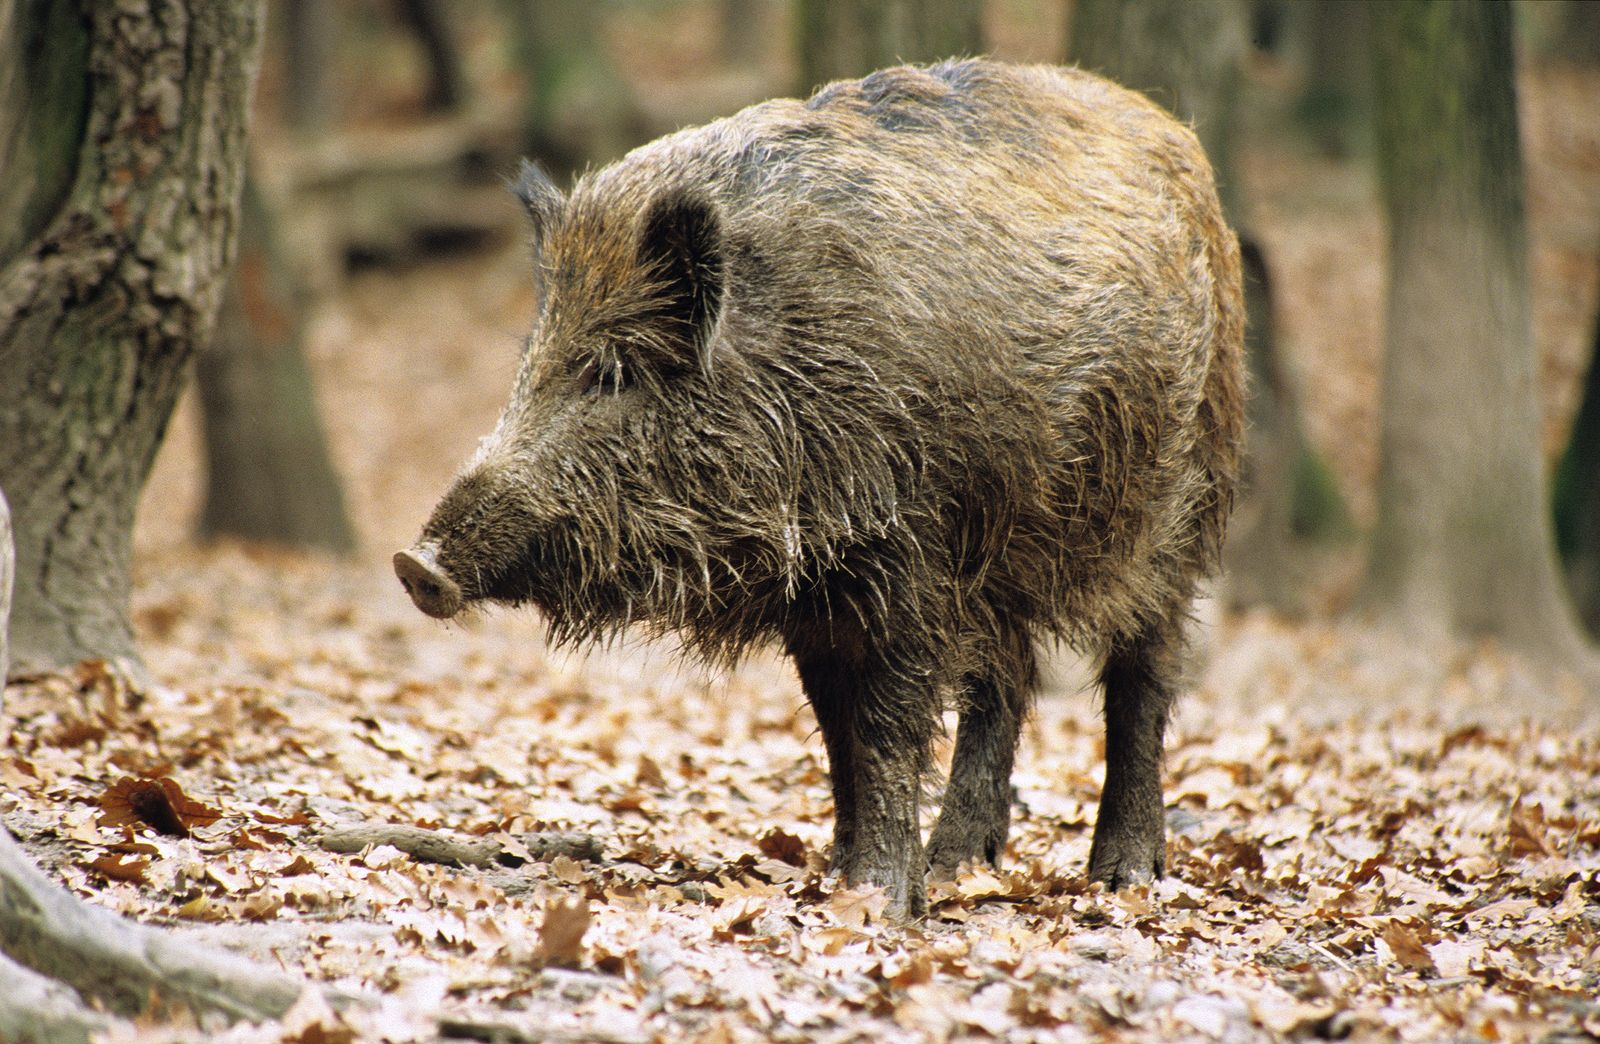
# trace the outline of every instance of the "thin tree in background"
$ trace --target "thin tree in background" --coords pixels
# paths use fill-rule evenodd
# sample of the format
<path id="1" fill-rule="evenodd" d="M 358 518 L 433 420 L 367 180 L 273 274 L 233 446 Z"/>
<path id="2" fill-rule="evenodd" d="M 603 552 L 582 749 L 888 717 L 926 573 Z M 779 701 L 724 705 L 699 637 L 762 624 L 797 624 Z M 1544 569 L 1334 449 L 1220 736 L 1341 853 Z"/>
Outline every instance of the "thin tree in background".
<path id="1" fill-rule="evenodd" d="M 449 112 L 460 108 L 466 100 L 467 88 L 457 35 L 446 5 L 439 0 L 397 0 L 398 15 L 410 29 L 423 50 L 428 74 L 423 103 L 429 112 Z"/>
<path id="2" fill-rule="evenodd" d="M 754 66 L 765 52 L 763 9 L 768 6 L 767 0 L 719 0 L 719 47 L 723 61 L 734 66 Z"/>
<path id="3" fill-rule="evenodd" d="M 1513 78 L 1512 9 L 1504 0 L 1417 0 L 1372 6 L 1378 153 L 1389 232 L 1389 286 L 1381 429 L 1379 516 L 1365 592 L 1367 602 L 1409 626 L 1455 635 L 1495 635 L 1556 663 L 1579 661 L 1584 646 L 1557 574 L 1539 447 L 1534 356 L 1531 342 L 1523 183 Z"/>
<path id="4" fill-rule="evenodd" d="M 326 130 L 333 121 L 334 113 L 331 54 L 337 40 L 338 6 L 325 0 L 284 0 L 273 9 L 281 14 L 285 55 L 285 81 L 284 102 L 286 121 L 291 128 L 303 134 L 315 134 Z"/>
<path id="5" fill-rule="evenodd" d="M 978 0 L 797 0 L 796 10 L 800 67 L 799 93 L 806 96 L 819 85 L 834 79 L 860 77 L 874 70 L 902 62 L 922 62 L 973 55 L 983 52 L 982 5 Z"/>
<path id="6" fill-rule="evenodd" d="M 9 665 L 9 628 L 14 566 L 14 543 L 12 538 L 9 506 L 2 490 L 0 490 L 0 713 L 4 712 L 4 683 Z"/>
<path id="7" fill-rule="evenodd" d="M 1299 118 L 1315 136 L 1322 153 L 1333 158 L 1345 158 L 1363 146 L 1372 118 L 1369 3 L 1365 0 L 1319 0 L 1315 3 L 1299 4 L 1294 10 L 1305 36 L 1306 83 L 1297 105 Z"/>
<path id="8" fill-rule="evenodd" d="M 136 504 L 196 348 L 209 333 L 225 272 L 232 259 L 251 85 L 258 58 L 259 6 L 243 0 L 183 4 L 173 0 L 131 0 L 117 5 L 24 4 L 4 6 L 0 94 L 0 140 L 8 149 L 0 193 L 0 373 L 0 486 L 10 498 L 16 547 L 16 585 L 11 628 L 12 673 L 47 670 L 95 657 L 137 665 L 128 614 L 131 535 Z"/>
<path id="9" fill-rule="evenodd" d="M 1068 54 L 1080 65 L 1147 94 L 1193 125 L 1215 170 L 1225 210 L 1240 237 L 1247 310 L 1247 356 L 1251 373 L 1250 428 L 1242 496 L 1231 524 L 1226 553 L 1228 601 L 1238 605 L 1265 604 L 1289 612 L 1301 610 L 1304 591 L 1302 540 L 1327 536 L 1345 528 L 1347 515 L 1329 472 L 1305 434 L 1293 386 L 1276 340 L 1268 260 L 1258 237 L 1254 236 L 1235 157 L 1242 65 L 1249 46 L 1249 7 L 1246 0 L 1076 0 L 1069 26 Z"/>
<path id="10" fill-rule="evenodd" d="M 1553 502 L 1557 541 L 1569 589 L 1580 617 L 1591 636 L 1600 639 L 1600 317 L 1595 318 L 1593 345 L 1580 403 L 1567 448 L 1555 475 Z"/>
<path id="11" fill-rule="evenodd" d="M 526 100 L 528 151 L 556 173 L 572 173 L 593 162 L 609 162 L 637 143 L 641 134 L 629 89 L 608 52 L 605 36 L 605 5 L 589 0 L 500 0 L 516 53 L 516 62 L 529 78 Z"/>
<path id="12" fill-rule="evenodd" d="M 223 299 L 212 344 L 198 355 L 196 369 L 207 473 L 199 533 L 204 538 L 229 537 L 344 553 L 355 549 L 355 536 L 318 412 L 312 375 L 304 350 L 307 298 L 276 234 L 275 217 L 252 178 L 247 178 L 241 204 L 239 257 Z"/>

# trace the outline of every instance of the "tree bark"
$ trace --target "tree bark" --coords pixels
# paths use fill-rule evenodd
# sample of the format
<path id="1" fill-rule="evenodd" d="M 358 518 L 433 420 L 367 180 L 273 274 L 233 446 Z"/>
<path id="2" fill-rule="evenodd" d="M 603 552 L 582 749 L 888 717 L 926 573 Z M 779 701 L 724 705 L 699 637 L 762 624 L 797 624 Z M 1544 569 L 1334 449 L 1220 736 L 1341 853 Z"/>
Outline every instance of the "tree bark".
<path id="1" fill-rule="evenodd" d="M 273 214 L 252 179 L 247 178 L 243 191 L 238 262 L 224 295 L 213 342 L 198 355 L 196 371 L 207 463 L 207 482 L 199 532 L 203 538 L 230 537 L 345 553 L 355 550 L 355 538 L 318 414 L 311 372 L 304 353 L 306 298 L 277 240 Z"/>
<path id="2" fill-rule="evenodd" d="M 1534 356 L 1531 343 L 1522 174 L 1514 96 L 1511 9 L 1503 0 L 1419 0 L 1373 6 L 1378 153 L 1389 231 L 1389 294 L 1380 453 L 1379 514 L 1364 600 L 1409 627 L 1460 636 L 1494 635 L 1557 664 L 1581 659 L 1583 644 L 1557 575 L 1538 441 Z"/>
<path id="3" fill-rule="evenodd" d="M 26 230 L 0 262 L 0 480 L 12 502 L 17 561 L 12 626 L 12 672 L 35 672 L 98 656 L 137 668 L 128 616 L 131 531 L 136 502 L 182 384 L 193 348 L 206 337 L 233 245 L 248 109 L 260 37 L 260 6 L 249 0 L 126 0 L 117 3 L 8 3 L 4 51 L 22 64 L 4 83 L 0 122 L 25 131 L 5 170 L 34 172 L 31 186 L 6 191 L 0 227 Z M 76 106 L 49 91 L 51 83 L 78 84 Z"/>
<path id="4" fill-rule="evenodd" d="M 1342 503 L 1307 438 L 1290 376 L 1277 344 L 1268 258 L 1253 232 L 1234 153 L 1242 65 L 1249 43 L 1249 6 L 1242 0 L 1076 0 L 1069 28 L 1069 53 L 1077 63 L 1146 94 L 1192 124 L 1215 170 L 1224 209 L 1240 237 L 1248 322 L 1246 344 L 1252 391 L 1248 406 L 1250 435 L 1240 496 L 1225 551 L 1227 601 L 1235 605 L 1264 604 L 1291 614 L 1303 609 L 1305 578 L 1303 538 L 1337 529 L 1344 516 Z"/>

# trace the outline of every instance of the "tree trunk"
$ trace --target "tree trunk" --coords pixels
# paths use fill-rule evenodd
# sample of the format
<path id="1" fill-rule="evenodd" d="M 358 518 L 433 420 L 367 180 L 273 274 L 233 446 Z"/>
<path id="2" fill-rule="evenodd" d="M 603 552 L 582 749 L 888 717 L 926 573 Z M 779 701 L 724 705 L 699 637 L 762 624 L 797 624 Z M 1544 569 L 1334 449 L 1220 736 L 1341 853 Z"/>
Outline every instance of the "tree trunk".
<path id="1" fill-rule="evenodd" d="M 16 583 L 11 632 L 13 674 L 45 670 L 100 657 L 137 669 L 128 615 L 131 532 L 136 502 L 182 384 L 191 353 L 207 334 L 233 245 L 247 116 L 260 35 L 260 6 L 248 0 L 123 0 L 119 4 L 10 3 L 0 8 L 6 60 L 0 84 L 0 141 L 19 144 L 6 160 L 0 222 L 8 249 L 0 258 L 0 482 L 11 502 L 16 550 Z"/>
<path id="2" fill-rule="evenodd" d="M 1250 436 L 1239 500 L 1226 546 L 1227 600 L 1234 605 L 1265 604 L 1287 613 L 1302 610 L 1304 597 L 1303 536 L 1337 528 L 1344 516 L 1343 505 L 1306 437 L 1292 383 L 1277 346 L 1268 260 L 1252 229 L 1234 154 L 1241 71 L 1249 40 L 1249 6 L 1244 0 L 1077 0 L 1069 26 L 1069 53 L 1080 65 L 1147 94 L 1193 125 L 1214 168 L 1225 211 L 1240 237 L 1248 322 L 1246 344 L 1252 391 L 1248 406 Z"/>
<path id="3" fill-rule="evenodd" d="M 592 163 L 612 161 L 640 138 L 639 119 L 625 83 L 607 51 L 604 36 L 604 6 L 589 0 L 502 0 L 516 46 L 518 64 L 528 76 L 526 121 L 530 153 L 540 158 L 555 174 L 570 174 Z"/>
<path id="4" fill-rule="evenodd" d="M 345 553 L 354 550 L 355 539 L 317 411 L 312 376 L 304 354 L 305 296 L 277 242 L 273 214 L 252 180 L 247 178 L 243 191 L 238 264 L 224 294 L 215 339 L 198 357 L 196 372 L 208 469 L 200 532 L 204 538 L 230 537 Z"/>
<path id="5" fill-rule="evenodd" d="M 459 54 L 459 48 L 452 24 L 440 0 L 399 0 L 399 8 L 402 18 L 412 30 L 424 50 L 428 72 L 428 85 L 424 98 L 424 106 L 431 112 L 446 112 L 458 110 L 465 100 L 465 78 Z"/>
<path id="6" fill-rule="evenodd" d="M 756 66 L 764 53 L 764 27 L 763 16 L 768 0 L 720 0 L 719 9 L 720 51 L 722 60 L 729 65 L 737 67 Z"/>
<path id="7" fill-rule="evenodd" d="M 3 490 L 0 490 L 0 714 L 4 713 L 4 684 L 9 663 L 9 625 L 13 579 L 14 548 L 8 504 Z"/>
<path id="8" fill-rule="evenodd" d="M 1503 0 L 1420 0 L 1372 7 L 1378 150 L 1389 232 L 1389 286 L 1380 451 L 1379 516 L 1365 594 L 1367 603 L 1423 630 L 1458 635 L 1497 635 L 1554 663 L 1577 661 L 1583 646 L 1557 574 L 1539 450 L 1526 255 L 1522 172 L 1513 81 L 1512 11 Z"/>
<path id="9" fill-rule="evenodd" d="M 829 80 L 864 76 L 874 70 L 902 62 L 925 62 L 980 53 L 983 49 L 982 4 L 976 0 L 799 0 L 797 11 L 801 95 L 806 95 Z"/>
<path id="10" fill-rule="evenodd" d="M 1323 153 L 1334 158 L 1346 157 L 1364 144 L 1364 136 L 1371 123 L 1372 93 L 1368 10 L 1367 0 L 1320 0 L 1301 9 L 1306 38 L 1306 84 L 1297 105 L 1298 115 L 1315 137 Z"/>
<path id="11" fill-rule="evenodd" d="M 337 5 L 326 0 L 285 0 L 280 9 L 283 17 L 286 65 L 285 114 L 287 122 L 294 130 L 309 135 L 325 131 L 334 119 L 334 109 L 330 55 L 337 41 Z"/>
<path id="12" fill-rule="evenodd" d="M 1557 540 L 1564 565 L 1568 587 L 1580 617 L 1592 637 L 1600 638 L 1600 317 L 1595 320 L 1594 345 L 1580 405 L 1567 448 L 1556 475 L 1553 501 Z"/>

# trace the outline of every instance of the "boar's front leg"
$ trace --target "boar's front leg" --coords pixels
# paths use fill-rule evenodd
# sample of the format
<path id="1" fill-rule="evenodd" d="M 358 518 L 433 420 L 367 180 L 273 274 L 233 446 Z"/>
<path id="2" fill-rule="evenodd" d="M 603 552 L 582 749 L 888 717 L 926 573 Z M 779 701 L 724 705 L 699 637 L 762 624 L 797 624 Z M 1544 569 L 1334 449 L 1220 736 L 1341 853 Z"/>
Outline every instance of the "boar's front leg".
<path id="1" fill-rule="evenodd" d="M 936 693 L 916 691 L 915 674 L 878 656 L 853 656 L 843 647 L 830 645 L 792 650 L 804 691 L 816 714 L 828 755 L 836 812 L 832 871 L 853 884 L 871 883 L 884 887 L 890 898 L 889 915 L 903 920 L 919 916 L 927 910 L 918 811 L 922 777 L 935 724 Z"/>
<path id="2" fill-rule="evenodd" d="M 1089 858 L 1089 876 L 1114 889 L 1162 876 L 1165 862 L 1165 823 L 1160 774 L 1164 734 L 1181 668 L 1182 642 L 1177 613 L 1138 634 L 1115 639 L 1101 673 L 1104 692 L 1106 727 L 1106 775 Z"/>

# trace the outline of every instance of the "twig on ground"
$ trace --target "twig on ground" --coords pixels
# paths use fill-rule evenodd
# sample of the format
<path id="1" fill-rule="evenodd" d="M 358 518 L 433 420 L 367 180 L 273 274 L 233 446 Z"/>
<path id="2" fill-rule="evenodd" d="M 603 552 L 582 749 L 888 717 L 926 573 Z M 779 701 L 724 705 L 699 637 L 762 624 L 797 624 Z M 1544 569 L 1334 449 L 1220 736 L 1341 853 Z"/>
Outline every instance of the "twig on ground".
<path id="1" fill-rule="evenodd" d="M 461 839 L 430 829 L 394 824 L 369 824 L 360 826 L 334 828 L 323 832 L 315 841 L 325 850 L 343 854 L 356 854 L 372 846 L 389 845 L 421 861 L 475 868 L 519 867 L 528 861 L 520 852 L 514 851 L 494 838 Z M 564 856 L 578 861 L 597 862 L 602 858 L 602 843 L 595 835 L 579 832 L 537 832 L 524 835 L 520 840 L 532 861 L 541 862 Z"/>

